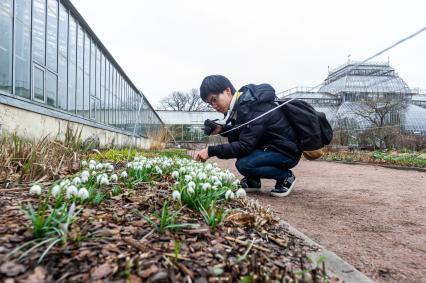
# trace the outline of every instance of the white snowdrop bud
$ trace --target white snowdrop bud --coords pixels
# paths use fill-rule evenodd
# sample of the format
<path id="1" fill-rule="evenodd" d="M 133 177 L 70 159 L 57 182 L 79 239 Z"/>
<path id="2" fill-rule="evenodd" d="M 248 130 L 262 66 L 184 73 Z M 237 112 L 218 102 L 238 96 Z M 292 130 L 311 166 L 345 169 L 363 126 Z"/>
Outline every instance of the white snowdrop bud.
<path id="1" fill-rule="evenodd" d="M 114 166 L 112 164 L 108 164 L 107 167 L 106 166 L 108 172 L 112 172 L 114 170 Z"/>
<path id="2" fill-rule="evenodd" d="M 86 167 L 88 164 L 86 160 L 83 160 L 81 163 L 82 168 L 83 167 Z"/>
<path id="3" fill-rule="evenodd" d="M 55 185 L 51 190 L 51 195 L 56 198 L 60 194 L 62 189 L 61 188 L 59 185 Z"/>
<path id="4" fill-rule="evenodd" d="M 126 171 L 123 171 L 120 175 L 120 177 L 124 179 L 128 177 L 128 175 Z"/>
<path id="5" fill-rule="evenodd" d="M 228 190 L 225 194 L 225 199 L 230 200 L 230 199 L 234 199 L 235 198 L 235 194 L 230 190 Z"/>
<path id="6" fill-rule="evenodd" d="M 177 171 L 173 171 L 171 174 L 172 178 L 177 179 L 179 176 L 179 172 Z"/>
<path id="7" fill-rule="evenodd" d="M 181 195 L 179 191 L 173 191 L 172 196 L 173 200 L 178 201 L 182 200 L 181 199 Z"/>
<path id="8" fill-rule="evenodd" d="M 205 190 L 209 189 L 210 187 L 211 189 L 211 184 L 209 183 L 203 183 L 202 185 L 202 189 Z"/>
<path id="9" fill-rule="evenodd" d="M 185 181 L 188 182 L 192 181 L 192 176 L 190 175 L 185 175 Z"/>
<path id="10" fill-rule="evenodd" d="M 237 190 L 235 194 L 237 198 L 245 198 L 246 196 L 246 191 L 242 188 L 241 188 Z"/>
<path id="11" fill-rule="evenodd" d="M 81 178 L 81 182 L 83 183 L 87 183 L 88 181 L 88 177 L 84 176 L 82 177 Z"/>
<path id="12" fill-rule="evenodd" d="M 33 195 L 40 195 L 42 190 L 41 186 L 37 184 L 34 185 L 30 188 L 29 193 Z"/>
<path id="13" fill-rule="evenodd" d="M 86 171 L 82 171 L 80 175 L 81 178 L 85 177 L 89 177 L 90 175 L 89 171 L 85 170 Z"/>
<path id="14" fill-rule="evenodd" d="M 107 177 L 103 176 L 100 178 L 100 185 L 109 185 L 109 181 Z"/>
<path id="15" fill-rule="evenodd" d="M 113 182 L 117 182 L 118 178 L 119 177 L 115 174 L 113 174 L 110 176 L 110 180 Z"/>
<path id="16" fill-rule="evenodd" d="M 78 192 L 77 188 L 73 185 L 72 185 L 68 187 L 66 191 L 66 194 L 67 198 L 72 198 L 70 197 L 75 196 L 79 193 Z"/>
<path id="17" fill-rule="evenodd" d="M 89 197 L 89 193 L 86 188 L 81 188 L 78 192 L 78 197 L 82 200 L 84 200 L 88 198 Z"/>
<path id="18" fill-rule="evenodd" d="M 188 187 L 187 190 L 188 194 L 194 194 L 195 192 L 193 187 Z"/>
<path id="19" fill-rule="evenodd" d="M 102 166 L 104 165 L 100 163 L 96 165 L 96 170 L 102 170 L 104 166 Z"/>
<path id="20" fill-rule="evenodd" d="M 188 183 L 187 186 L 189 189 L 190 187 L 194 189 L 196 186 L 196 184 L 192 181 Z"/>
<path id="21" fill-rule="evenodd" d="M 81 183 L 81 179 L 79 177 L 75 177 L 72 182 L 73 182 L 74 185 L 80 185 Z"/>

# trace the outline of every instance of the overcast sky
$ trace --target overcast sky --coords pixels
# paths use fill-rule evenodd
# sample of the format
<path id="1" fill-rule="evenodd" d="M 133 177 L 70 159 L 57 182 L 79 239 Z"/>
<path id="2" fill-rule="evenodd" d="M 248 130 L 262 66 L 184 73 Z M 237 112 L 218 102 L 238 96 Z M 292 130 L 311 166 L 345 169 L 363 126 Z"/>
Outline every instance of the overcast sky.
<path id="1" fill-rule="evenodd" d="M 313 86 L 323 81 L 327 75 L 327 67 L 333 68 L 347 62 L 349 53 L 351 60 L 363 60 L 400 39 L 426 26 L 426 1 L 360 0 L 347 1 L 343 0 L 324 1 L 244 0 L 163 0 L 71 0 L 88 23 L 130 78 L 144 93 L 153 106 L 157 105 L 159 100 L 175 90 L 184 91 L 198 87 L 205 76 L 211 74 L 223 74 L 231 80 L 236 88 L 248 83 L 269 82 L 279 92 L 295 86 Z M 391 64 L 410 87 L 426 88 L 426 31 L 415 38 L 380 57 L 379 61 L 386 61 L 389 55 Z"/>

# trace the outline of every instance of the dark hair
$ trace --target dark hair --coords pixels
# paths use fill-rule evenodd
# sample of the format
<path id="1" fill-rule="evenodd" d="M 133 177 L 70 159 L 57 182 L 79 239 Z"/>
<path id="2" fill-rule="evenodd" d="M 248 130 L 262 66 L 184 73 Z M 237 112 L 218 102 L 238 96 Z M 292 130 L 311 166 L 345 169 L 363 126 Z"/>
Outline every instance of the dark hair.
<path id="1" fill-rule="evenodd" d="M 209 94 L 218 94 L 223 92 L 226 88 L 230 88 L 232 96 L 236 92 L 234 87 L 230 81 L 229 79 L 224 76 L 220 75 L 211 75 L 204 78 L 200 87 L 200 96 L 203 101 L 206 101 Z"/>

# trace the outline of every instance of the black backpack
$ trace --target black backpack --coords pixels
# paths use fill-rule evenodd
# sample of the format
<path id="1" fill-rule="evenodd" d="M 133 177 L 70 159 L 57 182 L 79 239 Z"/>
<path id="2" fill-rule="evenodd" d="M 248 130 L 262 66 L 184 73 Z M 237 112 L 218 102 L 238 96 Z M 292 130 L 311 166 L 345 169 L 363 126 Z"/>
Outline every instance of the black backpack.
<path id="1" fill-rule="evenodd" d="M 333 130 L 324 113 L 316 111 L 310 104 L 302 100 L 294 99 L 281 107 L 281 110 L 285 115 L 295 132 L 296 133 L 300 149 L 305 152 L 314 151 L 321 149 L 326 145 L 330 144 L 333 137 Z M 276 103 L 281 104 L 289 100 L 290 99 L 285 99 L 281 100 L 276 100 Z"/>

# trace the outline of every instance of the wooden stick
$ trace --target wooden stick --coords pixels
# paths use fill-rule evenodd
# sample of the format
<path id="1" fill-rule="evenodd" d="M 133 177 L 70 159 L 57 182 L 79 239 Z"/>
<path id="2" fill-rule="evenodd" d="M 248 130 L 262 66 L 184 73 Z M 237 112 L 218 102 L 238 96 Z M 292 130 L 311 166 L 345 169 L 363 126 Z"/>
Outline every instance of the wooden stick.
<path id="1" fill-rule="evenodd" d="M 235 242 L 242 245 L 247 246 L 251 244 L 251 242 L 244 241 L 240 240 L 227 236 L 226 235 L 225 239 Z M 261 251 L 267 252 L 271 252 L 270 249 L 265 248 L 261 246 L 254 244 L 253 243 L 253 248 L 257 249 Z"/>

